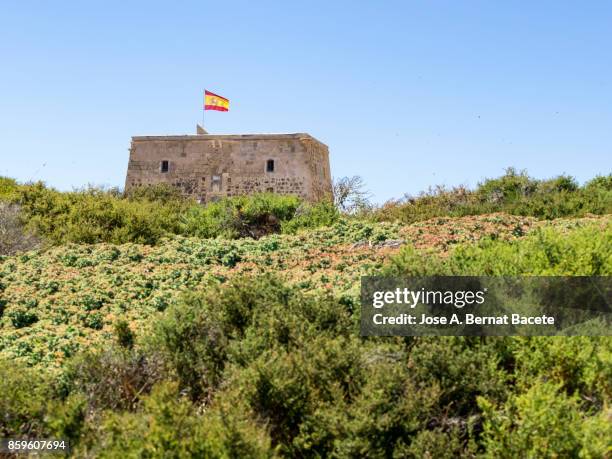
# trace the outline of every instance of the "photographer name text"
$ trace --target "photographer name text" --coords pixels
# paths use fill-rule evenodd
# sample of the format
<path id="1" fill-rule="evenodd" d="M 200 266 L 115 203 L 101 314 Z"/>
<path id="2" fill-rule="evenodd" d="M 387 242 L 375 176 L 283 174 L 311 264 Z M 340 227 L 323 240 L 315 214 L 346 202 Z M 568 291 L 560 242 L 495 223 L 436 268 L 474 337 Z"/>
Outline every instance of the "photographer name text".
<path id="1" fill-rule="evenodd" d="M 423 314 L 419 316 L 405 313 L 392 316 L 386 316 L 379 313 L 373 315 L 372 320 L 375 325 L 512 325 L 554 325 L 555 321 L 554 317 L 545 315 L 537 316 L 524 316 L 517 314 L 494 316 L 479 316 L 474 314 L 466 313 L 462 319 L 457 314 L 453 314 L 450 318 L 443 316 L 434 316 Z"/>

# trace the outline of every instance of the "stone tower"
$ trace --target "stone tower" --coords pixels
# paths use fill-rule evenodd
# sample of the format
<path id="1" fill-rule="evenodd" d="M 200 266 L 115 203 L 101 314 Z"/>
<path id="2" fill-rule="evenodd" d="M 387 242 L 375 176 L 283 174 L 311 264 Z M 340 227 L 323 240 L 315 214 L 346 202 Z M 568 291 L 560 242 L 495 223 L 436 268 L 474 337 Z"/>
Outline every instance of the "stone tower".
<path id="1" fill-rule="evenodd" d="M 198 126 L 198 135 L 154 136 L 138 136 L 132 138 L 125 188 L 130 189 L 137 186 L 166 183 L 179 188 L 183 194 L 203 203 L 223 197 L 263 192 L 297 195 L 309 201 L 316 201 L 332 194 L 328 147 L 306 133 L 279 134 L 211 135 Z"/>

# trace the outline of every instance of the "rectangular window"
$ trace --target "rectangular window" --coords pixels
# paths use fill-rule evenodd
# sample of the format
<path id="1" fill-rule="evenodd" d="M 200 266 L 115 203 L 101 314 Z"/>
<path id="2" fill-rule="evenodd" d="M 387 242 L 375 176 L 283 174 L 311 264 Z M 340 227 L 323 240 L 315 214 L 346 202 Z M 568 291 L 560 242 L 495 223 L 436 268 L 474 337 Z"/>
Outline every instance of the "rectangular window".
<path id="1" fill-rule="evenodd" d="M 274 172 L 274 160 L 270 159 L 268 159 L 266 165 L 266 172 Z"/>
<path id="2" fill-rule="evenodd" d="M 220 192 L 221 190 L 221 176 L 215 175 L 212 176 L 211 187 L 211 191 L 214 192 Z"/>
<path id="3" fill-rule="evenodd" d="M 165 160 L 161 161 L 160 171 L 163 173 L 167 173 L 169 169 L 169 161 Z"/>

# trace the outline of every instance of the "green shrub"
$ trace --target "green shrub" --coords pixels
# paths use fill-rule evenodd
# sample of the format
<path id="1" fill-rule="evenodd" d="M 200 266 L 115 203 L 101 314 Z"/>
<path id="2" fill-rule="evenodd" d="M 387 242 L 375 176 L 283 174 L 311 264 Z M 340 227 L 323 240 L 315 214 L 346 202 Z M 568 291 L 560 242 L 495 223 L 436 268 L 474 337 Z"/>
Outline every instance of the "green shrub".
<path id="1" fill-rule="evenodd" d="M 84 325 L 89 328 L 96 330 L 101 330 L 104 326 L 104 319 L 102 314 L 98 312 L 91 312 L 84 315 L 82 319 Z"/>
<path id="2" fill-rule="evenodd" d="M 423 430 L 418 433 L 409 445 L 401 444 L 395 452 L 395 457 L 404 457 L 417 459 L 421 458 L 430 459 L 451 459 L 459 457 L 476 457 L 476 450 L 475 441 L 465 441 L 465 435 L 459 427 L 452 426 L 447 428 L 439 428 L 431 430 Z"/>
<path id="3" fill-rule="evenodd" d="M 33 324 L 39 320 L 37 314 L 33 311 L 26 309 L 20 308 L 22 309 L 14 309 L 7 314 L 14 328 L 21 328 L 29 326 Z"/>
<path id="4" fill-rule="evenodd" d="M 264 235 L 280 231 L 282 223 L 293 219 L 301 203 L 298 197 L 290 195 L 280 195 L 269 193 L 264 193 L 251 196 L 239 196 L 222 199 L 204 206 L 191 207 L 183 219 L 184 233 L 191 235 L 207 238 L 221 236 L 227 238 L 249 237 L 258 238 Z"/>
<path id="5" fill-rule="evenodd" d="M 398 346 L 393 346 L 388 343 L 379 343 L 379 346 L 361 350 L 365 365 L 362 376 L 363 380 L 351 401 L 345 406 L 340 403 L 328 405 L 321 419 L 339 420 L 338 425 L 328 424 L 332 434 L 329 440 L 333 445 L 333 453 L 340 457 L 405 457 L 406 449 L 420 432 L 428 430 L 433 420 L 444 417 L 444 413 L 439 407 L 438 400 L 440 389 L 434 380 L 423 386 L 412 377 L 412 368 L 405 363 L 406 356 Z M 321 423 L 319 431 L 312 429 L 320 435 L 326 426 Z"/>
<path id="6" fill-rule="evenodd" d="M 220 378 L 225 364 L 227 351 L 227 337 L 222 325 L 218 320 L 219 312 L 214 306 L 210 307 L 207 299 L 194 296 L 190 296 L 184 301 L 168 309 L 165 318 L 156 325 L 155 340 L 156 344 L 177 376 L 181 390 L 186 390 L 193 401 L 209 396 L 220 382 Z"/>
<path id="7" fill-rule="evenodd" d="M 499 407 L 484 398 L 479 398 L 479 405 L 483 411 L 484 421 L 483 444 L 486 452 L 484 456 L 494 458 L 533 457 L 606 457 L 612 450 L 609 443 L 602 439 L 610 439 L 612 435 L 612 426 L 607 419 L 608 413 L 602 412 L 590 417 L 581 412 L 578 396 L 568 396 L 559 391 L 558 386 L 551 382 L 542 382 L 524 393 L 510 397 L 507 403 Z"/>
<path id="8" fill-rule="evenodd" d="M 4 438 L 17 437 L 26 434 L 36 436 L 44 433 L 44 417 L 47 410 L 46 404 L 52 389 L 38 376 L 38 372 L 13 361 L 1 360 L 0 365 L 0 433 Z"/>
<path id="9" fill-rule="evenodd" d="M 408 224 L 440 216 L 455 217 L 500 212 L 546 219 L 593 214 L 603 214 L 612 213 L 612 175 L 596 177 L 581 188 L 573 177 L 563 175 L 547 180 L 538 180 L 531 178 L 525 171 L 519 172 L 510 167 L 503 176 L 495 179 L 487 179 L 472 190 L 462 187 L 448 188 L 440 186 L 434 188 L 416 197 L 408 197 L 403 200 L 389 202 L 373 212 L 372 217 L 379 221 L 389 221 L 398 220 Z"/>
<path id="10" fill-rule="evenodd" d="M 575 192 L 579 189 L 579 185 L 573 177 L 566 175 L 561 175 L 549 180 L 545 180 L 538 183 L 538 191 L 542 193 L 561 192 Z"/>
<path id="11" fill-rule="evenodd" d="M 164 370 L 162 360 L 156 353 L 152 352 L 145 354 L 141 351 L 126 349 L 119 347 L 113 347 L 103 350 L 91 350 L 75 356 L 66 366 L 62 374 L 61 391 L 64 395 L 82 395 L 91 414 L 109 409 L 114 410 L 134 410 L 140 405 L 141 399 L 151 391 L 154 385 L 167 375 Z"/>
<path id="12" fill-rule="evenodd" d="M 153 347 L 160 350 L 179 379 L 179 390 L 204 403 L 212 410 L 220 403 L 228 416 L 256 419 L 267 427 L 272 443 L 285 456 L 358 456 L 387 457 L 407 446 L 415 435 L 435 419 L 442 423 L 451 413 L 464 417 L 474 413 L 476 396 L 484 394 L 502 399 L 499 393 L 506 384 L 504 373 L 498 370 L 494 347 L 471 345 L 474 350 L 455 363 L 437 348 L 413 348 L 414 358 L 407 364 L 399 364 L 407 358 L 400 341 L 382 346 L 361 344 L 354 331 L 350 312 L 345 303 L 323 295 L 307 296 L 270 278 L 262 277 L 253 279 L 234 279 L 229 283 L 186 298 L 179 304 L 169 308 L 156 330 Z M 438 376 L 431 378 L 432 367 L 425 364 L 433 355 L 440 356 Z M 463 356 L 464 347 L 456 346 L 453 357 Z M 463 377 L 459 383 L 453 385 L 453 377 Z M 462 430 L 461 441 L 468 435 Z"/>
<path id="13" fill-rule="evenodd" d="M 497 204 L 492 203 L 480 202 L 476 194 L 462 186 L 449 189 L 443 186 L 439 186 L 430 189 L 416 197 L 407 197 L 402 200 L 389 201 L 380 208 L 373 212 L 372 217 L 378 221 L 393 221 L 397 220 L 407 224 L 430 219 L 439 216 L 460 216 L 494 212 Z"/>
<path id="14" fill-rule="evenodd" d="M 84 401 L 78 394 L 65 399 L 59 399 L 55 379 L 37 369 L 33 369 L 25 366 L 16 361 L 0 360 L 0 435 L 5 438 L 62 438 L 67 439 L 71 442 L 76 441 L 80 436 L 85 417 Z"/>
<path id="15" fill-rule="evenodd" d="M 584 189 L 589 192 L 598 191 L 608 191 L 606 192 L 612 191 L 612 174 L 605 176 L 597 176 L 586 183 Z"/>
<path id="16" fill-rule="evenodd" d="M 343 337 L 320 336 L 309 341 L 300 341 L 299 346 L 288 350 L 280 343 L 248 362 L 233 380 L 235 393 L 227 397 L 242 401 L 241 409 L 251 413 L 254 418 L 264 420 L 268 427 L 273 444 L 279 446 L 284 454 L 291 456 L 328 456 L 334 447 L 334 440 L 343 427 L 336 422 L 343 423 L 347 421 L 343 408 L 357 393 L 364 380 L 364 376 L 357 340 Z"/>
<path id="17" fill-rule="evenodd" d="M 179 203 L 185 200 L 179 189 L 168 184 L 161 183 L 161 184 L 134 187 L 124 194 L 129 200 L 136 201 L 143 201 L 143 200 L 155 202 L 168 203 Z"/>
<path id="18" fill-rule="evenodd" d="M 427 256 L 418 253 L 410 246 L 405 247 L 392 259 L 385 272 L 392 275 L 432 275 L 436 274 L 455 275 L 480 275 L 501 276 L 524 275 L 576 275 L 591 276 L 610 275 L 612 271 L 612 258 L 609 253 L 612 242 L 612 225 L 608 224 L 604 226 L 595 223 L 570 230 L 555 228 L 542 229 L 532 233 L 523 238 L 511 241 L 506 241 L 487 239 L 476 245 L 460 245 L 453 250 L 448 258 L 443 259 L 433 255 Z"/>
<path id="19" fill-rule="evenodd" d="M 19 187 L 16 180 L 11 178 L 5 177 L 0 176 L 0 201 L 9 201 L 9 202 L 13 200 L 17 191 Z"/>
<path id="20" fill-rule="evenodd" d="M 334 207 L 333 203 L 326 201 L 314 204 L 308 204 L 304 203 L 296 209 L 295 214 L 292 219 L 281 222 L 282 233 L 293 234 L 302 229 L 309 229 L 332 225 L 338 221 L 340 217 L 338 210 Z"/>
<path id="21" fill-rule="evenodd" d="M 45 187 L 42 183 L 20 186 L 15 201 L 20 204 L 28 226 L 52 243 L 57 244 L 69 242 L 85 243 L 108 242 L 120 243 L 131 242 L 154 244 L 165 235 L 180 232 L 179 214 L 184 204 L 178 201 L 167 202 L 159 201 L 122 199 L 116 191 L 106 191 L 93 188 L 67 193 L 61 193 Z"/>
<path id="22" fill-rule="evenodd" d="M 538 186 L 538 182 L 528 176 L 526 171 L 517 172 L 514 168 L 508 168 L 504 176 L 494 179 L 487 179 L 477 187 L 476 193 L 483 201 L 496 203 L 499 202 L 511 202 L 535 193 Z"/>
<path id="23" fill-rule="evenodd" d="M 52 243 L 57 244 L 68 242 L 89 243 L 104 242 L 123 243 L 128 242 L 155 244 L 164 236 L 183 233 L 200 237 L 229 237 L 250 236 L 257 237 L 272 232 L 278 232 L 282 222 L 292 218 L 300 202 L 297 197 L 263 194 L 250 197 L 243 196 L 224 200 L 204 206 L 196 205 L 180 197 L 175 189 L 164 185 L 135 188 L 123 198 L 117 191 L 92 188 L 68 193 L 61 193 L 46 187 L 41 183 L 19 186 L 14 194 L 13 200 L 21 205 L 24 216 L 30 226 Z"/>
<path id="24" fill-rule="evenodd" d="M 176 188 L 166 185 L 137 187 L 122 195 L 117 189 L 105 190 L 92 187 L 86 189 L 64 193 L 48 188 L 41 182 L 23 185 L 19 185 L 9 179 L 3 179 L 0 183 L 0 199 L 4 199 L 21 209 L 21 216 L 28 228 L 52 244 L 61 244 L 69 242 L 92 244 L 97 242 L 157 244 L 163 237 L 180 234 L 205 238 L 231 238 L 247 237 L 258 238 L 264 235 L 281 231 L 294 232 L 301 227 L 312 228 L 333 223 L 339 215 L 330 203 L 306 204 L 296 196 L 267 193 L 227 198 L 201 206 L 182 197 Z"/>
<path id="25" fill-rule="evenodd" d="M 469 337 L 423 337 L 411 349 L 409 364 L 413 370 L 413 378 L 423 386 L 434 383 L 439 387 L 440 392 L 438 402 L 442 406 L 452 406 L 452 411 L 455 416 L 465 417 L 477 414 L 476 405 L 476 398 L 481 395 L 496 400 L 503 400 L 509 377 L 500 367 L 499 351 L 489 343 L 483 341 L 479 338 Z"/>
<path id="26" fill-rule="evenodd" d="M 253 458 L 266 458 L 275 456 L 264 429 L 253 421 L 227 416 L 222 413 L 208 411 L 205 415 L 198 414 L 188 399 L 180 396 L 175 384 L 165 383 L 157 386 L 151 395 L 144 398 L 143 408 L 135 413 L 108 412 L 105 417 L 94 425 L 88 435 L 76 449 L 78 456 L 107 458 L 124 457 L 163 457 L 186 458 L 200 457 L 221 458 L 246 457 Z"/>
<path id="27" fill-rule="evenodd" d="M 579 394 L 595 409 L 601 409 L 605 401 L 612 399 L 612 340 L 606 337 L 545 337 L 517 338 L 512 342 L 513 352 L 515 356 L 517 368 L 517 383 L 521 389 L 527 389 L 546 380 L 557 384 L 559 388 L 570 395 Z"/>
<path id="28" fill-rule="evenodd" d="M 221 380 L 222 373 L 229 359 L 245 364 L 270 346 L 294 346 L 303 339 L 302 335 L 294 336 L 303 328 L 297 326 L 298 317 L 308 320 L 314 329 L 322 328 L 340 330 L 339 324 L 347 324 L 348 317 L 337 303 L 306 300 L 274 279 L 263 277 L 258 279 L 238 278 L 223 287 L 210 288 L 205 294 L 188 295 L 176 305 L 168 309 L 164 318 L 156 327 L 154 346 L 161 350 L 178 376 L 182 389 L 186 389 L 194 400 L 211 394 Z M 316 334 L 311 327 L 311 337 Z M 240 339 L 240 345 L 235 344 Z"/>
<path id="29" fill-rule="evenodd" d="M 468 274 L 503 275 L 582 275 L 587 276 L 610 275 L 612 271 L 612 257 L 609 256 L 612 239 L 612 225 L 601 226 L 595 224 L 565 232 L 559 229 L 547 229 L 538 231 L 522 239 L 510 242 L 496 241 L 485 241 L 478 246 L 463 246 L 456 250 L 449 261 L 452 272 Z"/>
<path id="30" fill-rule="evenodd" d="M 193 206 L 189 208 L 182 218 L 183 234 L 204 238 L 208 238 L 221 237 L 230 239 L 239 237 L 240 225 L 241 227 L 238 212 L 234 207 L 230 199 L 225 199 L 202 206 Z"/>
<path id="31" fill-rule="evenodd" d="M 114 329 L 117 342 L 120 346 L 127 349 L 131 349 L 134 344 L 135 336 L 134 332 L 130 328 L 128 322 L 124 320 L 120 320 L 115 323 Z"/>
<path id="32" fill-rule="evenodd" d="M 150 244 L 155 244 L 164 236 L 181 233 L 183 229 L 181 217 L 190 208 L 201 209 L 178 196 L 175 190 L 166 186 L 140 187 L 133 190 L 124 198 L 114 190 L 102 190 L 93 188 L 67 193 L 61 193 L 46 187 L 41 183 L 20 186 L 15 194 L 14 201 L 20 204 L 30 227 L 54 244 L 69 242 L 87 243 L 106 242 L 120 243 L 131 242 Z"/>

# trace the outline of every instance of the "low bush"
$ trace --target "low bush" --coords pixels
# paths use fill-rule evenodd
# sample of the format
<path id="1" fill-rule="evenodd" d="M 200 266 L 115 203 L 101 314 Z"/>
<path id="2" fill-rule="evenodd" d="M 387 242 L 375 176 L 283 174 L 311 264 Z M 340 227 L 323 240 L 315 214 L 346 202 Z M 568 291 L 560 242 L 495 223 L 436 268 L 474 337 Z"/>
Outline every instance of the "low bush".
<path id="1" fill-rule="evenodd" d="M 291 289 L 272 278 L 263 277 L 258 279 L 239 278 L 222 287 L 212 287 L 204 294 L 188 295 L 177 305 L 167 310 L 164 319 L 157 324 L 152 346 L 161 351 L 179 380 L 181 390 L 185 390 L 194 400 L 208 399 L 222 380 L 223 371 L 230 360 L 245 365 L 266 349 L 279 346 L 292 348 L 305 339 L 303 334 L 310 329 L 309 336 L 315 336 L 322 330 L 346 330 L 348 317 L 342 306 L 330 299 L 323 301 L 301 297 L 295 289 Z M 296 328 L 298 320 L 304 323 Z"/>
<path id="2" fill-rule="evenodd" d="M 302 203 L 296 210 L 292 218 L 281 222 L 281 227 L 282 233 L 293 234 L 302 229 L 311 229 L 326 226 L 330 226 L 340 220 L 340 213 L 332 203 L 327 201 L 314 204 Z"/>
<path id="3" fill-rule="evenodd" d="M 83 190 L 62 193 L 47 187 L 42 182 L 20 185 L 10 179 L 0 178 L 0 232 L 7 233 L 0 244 L 0 253 L 11 253 L 34 244 L 34 240 L 23 226 L 55 245 L 71 242 L 88 244 L 101 242 L 155 244 L 165 237 L 179 234 L 204 238 L 237 238 L 246 237 L 257 238 L 271 233 L 288 232 L 294 233 L 301 228 L 311 228 L 333 224 L 338 218 L 338 213 L 331 203 L 308 204 L 296 196 L 267 193 L 227 198 L 204 205 L 199 205 L 188 199 L 183 198 L 175 188 L 165 185 L 137 187 L 124 194 L 115 189 L 105 190 L 91 187 Z"/>
<path id="4" fill-rule="evenodd" d="M 0 365 L 0 434 L 5 438 L 61 438 L 66 439 L 70 442 L 76 441 L 80 438 L 85 419 L 85 404 L 83 399 L 78 393 L 66 398 L 61 397 L 56 384 L 56 379 L 37 370 L 25 366 L 15 361 L 1 360 Z"/>
<path id="5" fill-rule="evenodd" d="M 135 187 L 124 193 L 124 197 L 132 201 L 141 201 L 143 200 L 161 202 L 165 204 L 172 203 L 180 203 L 185 200 L 179 189 L 170 185 L 161 183 L 161 184 L 149 186 L 141 186 Z"/>
<path id="6" fill-rule="evenodd" d="M 484 275 L 495 276 L 544 275 L 604 276 L 612 274 L 612 259 L 609 248 L 612 242 L 612 225 L 595 223 L 569 231 L 551 228 L 539 229 L 520 239 L 505 241 L 488 238 L 475 245 L 459 245 L 445 258 L 418 253 L 410 246 L 403 247 L 385 269 L 385 273 L 391 275 L 432 275 L 436 274 L 455 275 Z"/>
<path id="7" fill-rule="evenodd" d="M 155 384 L 168 375 L 164 370 L 163 360 L 154 352 L 145 354 L 141 351 L 135 350 L 129 350 L 119 347 L 111 347 L 103 350 L 92 350 L 78 355 L 68 363 L 61 377 L 61 383 L 58 390 L 65 395 L 72 394 L 78 394 L 86 400 L 89 413 L 97 415 L 104 410 L 133 410 L 138 407 L 143 397 L 149 394 Z"/>
<path id="8" fill-rule="evenodd" d="M 398 220 L 404 223 L 411 223 L 441 216 L 455 217 L 500 212 L 546 219 L 574 216 L 578 217 L 589 214 L 604 214 L 612 212 L 612 175 L 597 177 L 580 187 L 572 177 L 563 175 L 547 180 L 538 180 L 528 176 L 526 172 L 518 172 L 510 167 L 503 176 L 495 179 L 488 179 L 481 183 L 473 190 L 462 187 L 449 188 L 438 186 L 416 197 L 408 196 L 401 200 L 390 201 L 371 213 L 370 217 L 378 221 L 393 221 Z"/>
<path id="9" fill-rule="evenodd" d="M 114 458 L 119 457 L 163 457 L 186 458 L 206 457 L 215 458 L 267 458 L 276 457 L 264 427 L 250 419 L 232 417 L 217 411 L 208 411 L 204 414 L 199 413 L 189 399 L 181 396 L 175 383 L 164 383 L 157 386 L 150 396 L 144 397 L 143 408 L 136 413 L 124 412 L 108 412 L 103 420 L 93 425 L 85 438 L 76 446 L 77 456 L 84 457 Z"/>
<path id="10" fill-rule="evenodd" d="M 226 238 L 241 238 L 245 237 L 258 238 L 268 234 L 281 232 L 286 233 L 294 233 L 300 229 L 324 226 L 329 226 L 338 220 L 339 214 L 331 202 L 322 202 L 314 204 L 307 203 L 294 196 L 266 193 L 250 196 L 239 196 L 220 200 L 204 206 L 192 206 L 183 217 L 184 234 L 207 238 L 220 236 Z"/>
<path id="11" fill-rule="evenodd" d="M 179 233 L 181 228 L 179 218 L 180 212 L 187 205 L 181 201 L 152 201 L 144 198 L 137 200 L 125 199 L 116 191 L 91 188 L 84 190 L 66 193 L 62 193 L 46 187 L 41 183 L 20 186 L 14 200 L 20 205 L 28 227 L 34 230 L 52 244 L 60 244 L 69 242 L 86 243 L 108 242 L 119 243 L 134 242 L 148 244 L 154 244 L 162 237 L 168 234 Z"/>
<path id="12" fill-rule="evenodd" d="M 517 374 L 516 384 L 523 390 L 527 390 L 543 381 L 549 381 L 556 385 L 559 390 L 571 396 L 578 394 L 582 397 L 582 403 L 584 407 L 594 410 L 601 410 L 606 402 L 612 399 L 612 356 L 608 337 L 575 337 L 535 337 L 528 339 L 516 339 L 512 344 L 512 351 L 516 358 Z"/>
<path id="13" fill-rule="evenodd" d="M 183 302 L 167 311 L 166 317 L 156 325 L 157 330 L 155 338 L 156 346 L 160 349 L 173 372 L 177 375 L 180 389 L 186 392 L 192 400 L 208 399 L 220 382 L 222 372 L 227 359 L 227 353 L 228 339 L 222 323 L 218 320 L 220 311 L 202 298 L 196 297 L 189 297 Z"/>
<path id="14" fill-rule="evenodd" d="M 0 434 L 5 438 L 27 435 L 41 435 L 44 431 L 44 424 L 43 419 L 47 410 L 46 403 L 52 393 L 51 386 L 44 383 L 42 379 L 38 377 L 36 370 L 23 366 L 18 363 L 4 360 L 0 362 Z"/>
<path id="15" fill-rule="evenodd" d="M 221 236 L 227 238 L 249 237 L 257 238 L 269 233 L 280 232 L 281 223 L 292 219 L 301 203 L 299 197 L 288 195 L 277 195 L 270 193 L 264 193 L 251 196 L 239 196 L 222 199 L 204 206 L 191 207 L 183 219 L 184 229 L 186 234 L 207 238 Z"/>
<path id="16" fill-rule="evenodd" d="M 13 198 L 14 199 L 19 188 L 20 187 L 16 180 L 6 177 L 0 176 L 0 201 L 6 201 L 10 202 Z"/>
<path id="17" fill-rule="evenodd" d="M 508 380 L 508 376 L 500 364 L 500 357 L 497 349 L 479 338 L 471 337 L 449 337 L 442 340 L 437 337 L 424 337 L 417 342 L 411 350 L 409 365 L 412 369 L 413 373 L 412 377 L 423 386 L 434 382 L 439 388 L 439 396 L 438 403 L 443 406 L 452 407 L 452 412 L 460 419 L 467 419 L 473 415 L 478 414 L 476 407 L 476 397 L 485 396 L 494 400 L 504 400 Z"/>
<path id="18" fill-rule="evenodd" d="M 612 436 L 612 425 L 609 421 L 609 414 L 604 411 L 592 416 L 586 416 L 581 412 L 579 399 L 576 395 L 569 396 L 559 391 L 558 386 L 551 382 L 542 382 L 525 392 L 511 396 L 506 404 L 498 406 L 483 398 L 479 399 L 479 405 L 483 411 L 484 419 L 483 445 L 486 452 L 485 457 L 495 458 L 532 457 L 605 457 L 612 452 L 609 441 Z"/>
<path id="19" fill-rule="evenodd" d="M 127 349 L 131 349 L 134 345 L 135 336 L 134 332 L 130 329 L 129 324 L 126 320 L 120 320 L 115 324 L 114 329 L 118 345 L 122 347 Z"/>

